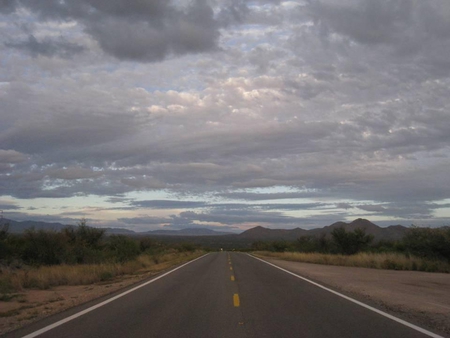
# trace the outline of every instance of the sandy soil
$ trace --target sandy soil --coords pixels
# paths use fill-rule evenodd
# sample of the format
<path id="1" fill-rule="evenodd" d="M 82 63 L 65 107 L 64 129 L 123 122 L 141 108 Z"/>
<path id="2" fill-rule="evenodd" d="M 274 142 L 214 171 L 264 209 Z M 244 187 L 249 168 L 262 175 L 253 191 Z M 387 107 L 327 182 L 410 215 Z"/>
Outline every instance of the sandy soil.
<path id="1" fill-rule="evenodd" d="M 391 314 L 420 326 L 439 333 L 450 338 L 450 274 L 409 271 L 380 270 L 364 268 L 332 266 L 286 261 L 270 258 L 263 258 L 266 260 L 281 267 L 348 295 L 375 307 L 379 308 Z"/>
<path id="2" fill-rule="evenodd" d="M 91 285 L 69 286 L 65 286 L 55 287 L 49 290 L 25 290 L 24 292 L 13 295 L 12 299 L 6 302 L 0 300 L 0 335 L 26 325 L 55 313 L 60 312 L 72 307 L 111 293 L 149 277 L 150 273 L 145 274 L 120 277 L 107 282 L 103 282 Z"/>

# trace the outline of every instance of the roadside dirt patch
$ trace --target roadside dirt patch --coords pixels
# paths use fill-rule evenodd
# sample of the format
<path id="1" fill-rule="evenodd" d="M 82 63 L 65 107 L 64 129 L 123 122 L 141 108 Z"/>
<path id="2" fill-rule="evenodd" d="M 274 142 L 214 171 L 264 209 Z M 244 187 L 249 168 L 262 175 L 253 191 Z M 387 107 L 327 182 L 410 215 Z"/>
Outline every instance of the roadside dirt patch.
<path id="1" fill-rule="evenodd" d="M 26 290 L 22 293 L 14 294 L 8 302 L 0 301 L 0 335 L 26 325 L 50 315 L 63 311 L 69 308 L 108 294 L 135 283 L 157 272 L 138 275 L 124 276 L 109 281 L 90 285 L 68 286 L 61 286 L 52 288 L 48 290 Z"/>
<path id="2" fill-rule="evenodd" d="M 434 331 L 438 331 L 450 338 L 450 274 L 409 271 L 400 271 L 323 265 L 295 262 L 263 257 L 267 261 L 283 268 L 347 294 L 370 305 L 376 306 L 391 314 L 420 326 Z"/>

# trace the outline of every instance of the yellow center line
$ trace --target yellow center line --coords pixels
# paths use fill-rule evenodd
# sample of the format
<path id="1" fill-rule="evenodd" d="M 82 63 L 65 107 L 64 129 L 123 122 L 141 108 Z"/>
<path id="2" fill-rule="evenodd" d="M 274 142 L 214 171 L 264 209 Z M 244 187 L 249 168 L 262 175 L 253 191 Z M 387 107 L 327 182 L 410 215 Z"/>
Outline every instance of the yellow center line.
<path id="1" fill-rule="evenodd" d="M 230 270 L 234 270 L 233 269 L 230 265 Z"/>
<path id="2" fill-rule="evenodd" d="M 233 297 L 233 302 L 235 307 L 239 307 L 240 305 L 240 301 L 239 296 L 238 294 L 234 294 Z"/>
<path id="3" fill-rule="evenodd" d="M 235 278 L 233 274 L 231 277 L 231 281 L 235 281 Z"/>

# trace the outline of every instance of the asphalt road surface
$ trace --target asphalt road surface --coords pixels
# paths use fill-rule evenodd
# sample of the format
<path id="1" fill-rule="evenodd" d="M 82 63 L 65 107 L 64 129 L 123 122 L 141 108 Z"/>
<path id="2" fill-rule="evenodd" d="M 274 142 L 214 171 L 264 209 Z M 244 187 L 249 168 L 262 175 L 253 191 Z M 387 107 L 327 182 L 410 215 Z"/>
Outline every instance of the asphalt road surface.
<path id="1" fill-rule="evenodd" d="M 94 337 L 98 338 L 117 337 L 219 338 L 224 337 L 236 338 L 243 337 L 340 337 L 406 337 L 410 338 L 431 336 L 368 309 L 243 253 L 220 252 L 208 254 L 168 274 L 155 278 L 149 283 L 104 305 L 106 298 L 85 305 L 46 319 L 21 330 L 10 333 L 5 337 Z M 61 324 L 65 317 L 66 322 Z"/>

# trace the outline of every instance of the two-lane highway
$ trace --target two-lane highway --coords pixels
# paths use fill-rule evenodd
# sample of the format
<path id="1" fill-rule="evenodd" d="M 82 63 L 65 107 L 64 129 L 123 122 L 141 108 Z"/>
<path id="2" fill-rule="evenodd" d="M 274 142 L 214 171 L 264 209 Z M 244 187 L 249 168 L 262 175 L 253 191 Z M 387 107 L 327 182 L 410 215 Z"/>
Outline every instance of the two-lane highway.
<path id="1" fill-rule="evenodd" d="M 7 337 L 118 337 L 234 337 L 403 337 L 420 338 L 434 336 L 430 333 L 420 332 L 370 310 L 267 264 L 246 254 L 221 252 L 209 254 L 167 274 L 153 279 L 143 286 L 94 309 L 85 306 L 81 315 L 74 310 L 69 313 L 72 317 L 63 324 L 60 315 L 15 332 L 10 333 Z"/>

